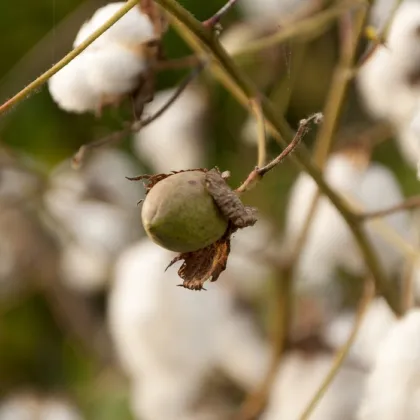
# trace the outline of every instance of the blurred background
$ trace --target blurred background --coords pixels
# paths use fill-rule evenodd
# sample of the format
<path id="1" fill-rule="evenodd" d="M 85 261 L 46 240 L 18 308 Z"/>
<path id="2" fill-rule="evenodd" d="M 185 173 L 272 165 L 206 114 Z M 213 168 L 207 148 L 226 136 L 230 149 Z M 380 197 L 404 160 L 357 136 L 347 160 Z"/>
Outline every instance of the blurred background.
<path id="1" fill-rule="evenodd" d="M 179 99 L 163 116 L 137 134 L 128 136 L 111 145 L 93 149 L 80 169 L 75 171 L 69 163 L 79 147 L 121 129 L 132 117 L 130 102 L 104 109 L 101 116 L 65 112 L 53 101 L 46 85 L 0 118 L 0 420 L 134 419 L 145 420 L 254 418 L 259 411 L 265 419 L 297 420 L 329 369 L 334 352 L 348 338 L 367 271 L 346 224 L 326 200 L 320 199 L 299 258 L 293 253 L 316 191 L 315 185 L 288 159 L 243 198 L 246 204 L 258 207 L 261 216 L 255 227 L 239 232 L 234 239 L 227 270 L 201 294 L 178 288 L 177 266 L 163 272 L 173 255 L 153 244 L 143 233 L 137 202 L 145 195 L 141 183 L 128 182 L 124 177 L 214 165 L 231 172 L 230 185 L 237 187 L 257 162 L 255 119 L 206 71 L 187 88 Z M 241 0 L 222 20 L 221 43 L 295 129 L 300 119 L 323 110 L 328 119 L 339 72 L 344 64 L 350 27 L 358 12 L 347 1 L 298 0 Z M 418 191 L 416 141 L 401 134 L 411 121 L 413 106 L 406 111 L 404 122 L 398 125 L 389 115 L 379 115 L 365 98 L 369 95 L 370 81 L 350 82 L 333 139 L 335 152 L 326 162 L 325 177 L 337 191 L 354 196 L 365 209 L 374 210 L 394 205 Z M 12 4 L 0 1 L 0 104 L 68 53 L 81 26 L 106 0 L 22 0 Z M 378 340 L 396 319 L 381 298 L 374 299 L 365 319 L 370 321 L 313 418 L 326 419 L 354 419 Z M 388 278 L 398 294 L 406 277 L 413 279 L 415 300 L 417 288 L 416 268 L 411 264 L 417 251 L 416 213 L 403 212 L 381 219 L 400 239 L 385 239 L 373 225 L 367 229 Z M 155 98 L 144 112 L 150 116 L 165 103 L 189 68 L 170 68 L 157 73 Z M 190 50 L 175 31 L 170 28 L 163 39 L 166 60 L 189 56 Z M 224 0 L 181 0 L 182 5 L 203 21 L 224 4 Z M 377 1 L 366 22 L 379 30 L 389 18 L 394 1 Z M 314 151 L 321 131 L 316 126 L 305 136 L 304 143 Z M 361 60 L 371 41 L 362 34 L 355 61 Z M 279 145 L 268 137 L 267 150 L 269 158 L 279 154 Z M 418 6 L 409 24 L 400 16 L 402 26 L 420 27 Z M 380 101 L 391 104 L 396 98 L 390 90 Z M 283 34 L 268 47 L 263 40 L 275 34 Z M 414 80 L 409 101 L 417 101 Z"/>

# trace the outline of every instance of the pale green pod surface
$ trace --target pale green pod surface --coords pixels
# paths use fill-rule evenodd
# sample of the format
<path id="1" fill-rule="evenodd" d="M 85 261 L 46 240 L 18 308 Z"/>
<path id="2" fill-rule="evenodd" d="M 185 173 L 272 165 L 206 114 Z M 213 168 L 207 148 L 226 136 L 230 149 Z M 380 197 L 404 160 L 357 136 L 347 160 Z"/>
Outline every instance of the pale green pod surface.
<path id="1" fill-rule="evenodd" d="M 191 252 L 205 247 L 220 239 L 227 229 L 228 223 L 219 210 L 212 197 L 205 188 L 205 173 L 200 171 L 190 171 L 175 174 L 157 183 L 148 193 L 142 207 L 142 222 L 147 234 L 154 242 L 167 249 L 178 252 Z"/>

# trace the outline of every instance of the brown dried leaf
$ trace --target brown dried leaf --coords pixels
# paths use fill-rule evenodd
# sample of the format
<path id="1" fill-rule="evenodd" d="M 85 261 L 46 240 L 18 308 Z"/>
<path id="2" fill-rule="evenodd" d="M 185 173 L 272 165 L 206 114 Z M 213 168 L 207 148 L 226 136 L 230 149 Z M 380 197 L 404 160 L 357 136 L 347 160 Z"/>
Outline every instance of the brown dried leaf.
<path id="1" fill-rule="evenodd" d="M 243 228 L 254 225 L 256 223 L 257 219 L 256 215 L 257 211 L 255 208 L 244 206 L 240 199 L 237 195 L 229 186 L 218 169 L 212 169 L 206 173 L 206 187 L 208 191 L 212 196 L 217 205 L 226 218 L 230 220 L 236 228 Z"/>
<path id="2" fill-rule="evenodd" d="M 228 229 L 223 237 L 214 243 L 207 247 L 193 252 L 183 253 L 173 259 L 167 268 L 171 267 L 175 263 L 181 260 L 185 260 L 178 271 L 178 275 L 183 279 L 183 284 L 178 285 L 191 290 L 205 290 L 203 286 L 208 279 L 213 282 L 217 280 L 222 272 L 226 269 L 228 258 L 230 251 L 230 235 L 237 229 L 233 227 Z"/>

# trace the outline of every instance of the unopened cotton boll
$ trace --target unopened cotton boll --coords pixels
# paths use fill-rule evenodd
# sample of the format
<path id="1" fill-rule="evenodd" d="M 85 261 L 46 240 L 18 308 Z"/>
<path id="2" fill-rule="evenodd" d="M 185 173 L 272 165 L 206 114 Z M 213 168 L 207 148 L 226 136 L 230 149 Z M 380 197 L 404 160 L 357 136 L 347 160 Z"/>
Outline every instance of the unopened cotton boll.
<path id="1" fill-rule="evenodd" d="M 363 319 L 355 340 L 351 347 L 349 357 L 366 368 L 371 368 L 378 352 L 382 350 L 382 342 L 389 331 L 397 321 L 396 317 L 383 298 L 376 298 L 370 305 Z M 329 345 L 338 350 L 345 344 L 349 337 L 356 321 L 356 315 L 352 312 L 345 312 L 336 316 L 326 327 L 324 334 L 324 338 Z"/>
<path id="2" fill-rule="evenodd" d="M 145 43 L 154 38 L 154 29 L 149 17 L 144 14 L 137 7 L 132 9 L 96 40 L 77 57 L 50 79 L 49 86 L 50 92 L 55 102 L 63 109 L 67 111 L 80 113 L 90 111 L 98 112 L 103 105 L 117 102 L 126 94 L 134 90 L 138 83 L 140 75 L 148 67 L 143 48 Z M 79 46 L 83 41 L 112 17 L 126 3 L 122 2 L 116 2 L 103 7 L 96 12 L 91 19 L 83 24 L 74 42 L 74 47 Z"/>
<path id="3" fill-rule="evenodd" d="M 278 370 L 275 381 L 270 393 L 267 408 L 261 420 L 294 420 L 298 419 L 323 382 L 333 363 L 333 357 L 328 355 L 305 355 L 298 352 L 294 352 L 284 358 Z M 340 369 L 326 392 L 312 413 L 311 420 L 353 420 L 361 395 L 361 387 L 365 378 L 364 373 L 349 365 L 344 364 Z"/>
<path id="4" fill-rule="evenodd" d="M 372 370 L 367 381 L 364 397 L 358 415 L 358 420 L 414 420 L 420 417 L 420 314 L 419 309 L 413 309 L 396 322 L 386 336 L 378 353 Z"/>
<path id="5" fill-rule="evenodd" d="M 344 268 L 354 275 L 362 275 L 364 271 L 364 263 L 358 248 L 348 227 L 343 218 L 327 198 L 321 197 L 314 215 L 301 256 L 298 266 L 297 277 L 316 287 L 327 284 L 332 280 L 334 271 L 339 267 Z M 358 202 L 367 212 L 390 207 L 404 200 L 398 184 L 393 175 L 387 168 L 379 164 L 373 163 L 365 167 L 353 159 L 351 155 L 342 153 L 337 153 L 328 160 L 325 170 L 325 179 L 335 191 Z M 288 243 L 293 245 L 299 237 L 307 217 L 317 187 L 313 180 L 306 174 L 301 174 L 292 189 L 287 211 L 286 228 L 286 236 Z M 399 270 L 402 259 L 401 252 L 382 238 L 368 221 L 367 231 L 385 270 L 389 275 Z M 410 221 L 407 211 L 385 217 L 383 221 L 405 239 L 409 240 L 411 236 Z"/>
<path id="6" fill-rule="evenodd" d="M 204 143 L 202 126 L 206 103 L 205 94 L 196 86 L 187 88 L 175 102 L 157 119 L 150 124 L 141 129 L 134 139 L 134 147 L 140 159 L 151 166 L 155 172 L 160 173 L 202 167 L 204 158 Z M 148 116 L 153 115 L 165 105 L 174 94 L 175 88 L 156 93 L 152 103 L 146 105 L 145 112 Z"/>
<path id="7" fill-rule="evenodd" d="M 250 349 L 226 373 L 246 388 L 252 383 L 258 383 L 262 378 L 269 362 L 268 351 L 263 341 L 234 309 L 233 298 L 228 290 L 215 283 L 206 293 L 195 293 L 175 286 L 181 281 L 175 271 L 163 271 L 174 255 L 147 240 L 143 240 L 124 252 L 116 265 L 113 288 L 110 295 L 108 312 L 110 329 L 122 366 L 131 379 L 133 396 L 132 404 L 138 418 L 155 420 L 187 418 L 191 414 L 192 406 L 200 394 L 206 377 L 217 367 L 226 370 L 225 355 L 239 352 L 245 347 Z M 236 334 L 228 334 L 226 328 L 230 331 Z"/>

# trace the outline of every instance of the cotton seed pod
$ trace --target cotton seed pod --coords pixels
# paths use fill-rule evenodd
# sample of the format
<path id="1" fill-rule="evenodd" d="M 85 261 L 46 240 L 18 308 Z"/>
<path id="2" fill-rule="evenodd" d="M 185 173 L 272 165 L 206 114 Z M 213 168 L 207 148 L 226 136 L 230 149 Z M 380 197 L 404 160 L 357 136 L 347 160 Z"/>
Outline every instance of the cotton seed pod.
<path id="1" fill-rule="evenodd" d="M 146 233 L 154 242 L 167 249 L 178 252 L 191 252 L 206 247 L 221 238 L 228 228 L 228 222 L 205 187 L 206 173 L 198 170 L 178 173 L 170 176 L 160 181 L 149 191 L 143 204 L 142 213 L 142 220 Z"/>

